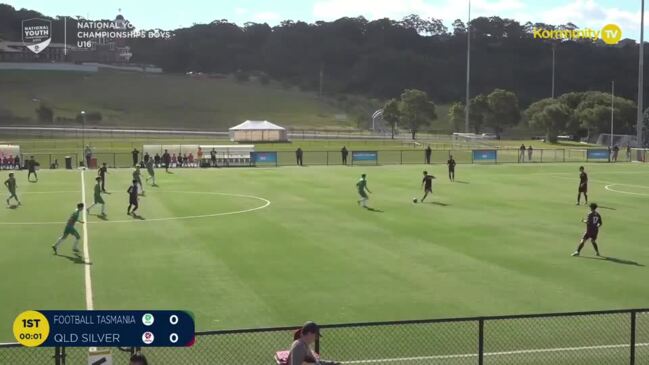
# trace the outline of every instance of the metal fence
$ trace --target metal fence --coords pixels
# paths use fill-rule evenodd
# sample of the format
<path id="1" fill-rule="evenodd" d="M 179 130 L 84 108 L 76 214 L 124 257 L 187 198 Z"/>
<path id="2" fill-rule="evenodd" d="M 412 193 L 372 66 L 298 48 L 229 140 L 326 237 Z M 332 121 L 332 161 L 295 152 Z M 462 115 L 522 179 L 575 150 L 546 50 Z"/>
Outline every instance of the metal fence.
<path id="1" fill-rule="evenodd" d="M 473 149 L 433 149 L 430 158 L 430 164 L 445 164 L 451 154 L 458 164 L 479 163 L 530 163 L 603 161 L 588 159 L 588 149 L 540 149 L 534 150 L 531 156 L 526 152 L 523 156 L 518 149 L 497 149 L 496 160 L 488 161 L 473 161 Z M 372 161 L 372 164 L 388 165 L 401 164 L 427 164 L 425 149 L 410 149 L 392 150 L 377 150 L 377 161 Z M 77 167 L 80 162 L 84 161 L 80 152 L 34 153 L 23 150 L 23 161 L 30 156 L 34 156 L 36 161 L 40 163 L 41 168 L 48 168 L 57 161 L 60 168 L 64 168 L 66 155 L 72 157 L 72 166 Z M 303 165 L 343 165 L 343 159 L 340 151 L 303 151 Z M 101 150 L 94 152 L 93 157 L 97 159 L 98 166 L 105 162 L 110 167 L 124 168 L 133 166 L 132 153 L 124 152 L 114 152 Z M 264 152 L 277 152 L 277 161 L 270 166 L 289 166 L 298 164 L 295 151 L 285 151 L 262 151 Z M 630 157 L 625 154 L 620 154 L 618 162 L 635 161 L 646 162 L 649 155 L 649 150 L 637 149 L 632 152 Z M 352 152 L 350 150 L 347 161 L 347 165 L 352 165 Z"/>
<path id="2" fill-rule="evenodd" d="M 588 312 L 460 318 L 427 320 L 321 325 L 323 336 L 314 346 L 323 359 L 339 361 L 343 364 L 369 364 L 390 365 L 443 364 L 448 365 L 521 364 L 534 365 L 649 364 L 649 309 L 635 309 Z M 150 364 L 232 365 L 236 364 L 275 365 L 274 354 L 289 347 L 296 327 L 289 327 L 197 332 L 194 346 L 187 348 L 142 348 L 141 352 L 148 358 Z M 82 348 L 22 348 L 15 345 L 0 345 L 0 364 L 22 365 L 53 364 L 87 364 L 87 350 Z M 113 364 L 127 364 L 129 355 L 137 349 L 112 349 Z"/>

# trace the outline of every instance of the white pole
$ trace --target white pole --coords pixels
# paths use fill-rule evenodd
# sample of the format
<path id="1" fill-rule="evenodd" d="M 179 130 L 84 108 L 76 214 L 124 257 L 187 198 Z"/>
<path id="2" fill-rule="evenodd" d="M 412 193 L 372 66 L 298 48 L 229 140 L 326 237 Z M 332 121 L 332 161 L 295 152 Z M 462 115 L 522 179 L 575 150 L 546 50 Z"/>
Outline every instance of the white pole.
<path id="1" fill-rule="evenodd" d="M 67 16 L 65 16 L 64 19 L 64 55 L 67 56 Z"/>
<path id="2" fill-rule="evenodd" d="M 467 32 L 467 54 L 466 75 L 466 79 L 465 112 L 465 133 L 469 133 L 469 118 L 470 96 L 470 43 L 471 36 L 470 32 L 471 10 L 471 0 L 468 0 L 468 9 Z"/>
<path id="3" fill-rule="evenodd" d="M 556 43 L 553 42 L 552 45 L 552 88 L 551 95 L 553 100 L 555 97 L 555 66 L 556 54 L 555 56 L 556 50 Z"/>
<path id="4" fill-rule="evenodd" d="M 643 85 L 644 51 L 644 0 L 641 0 L 641 26 L 640 33 L 639 56 L 638 84 L 637 108 L 637 123 L 636 127 L 638 148 L 642 148 L 644 146 L 643 141 L 642 126 L 643 128 Z"/>
<path id="5" fill-rule="evenodd" d="M 611 119 L 610 126 L 611 132 L 610 147 L 613 148 L 614 130 L 614 81 L 612 81 L 611 84 Z"/>

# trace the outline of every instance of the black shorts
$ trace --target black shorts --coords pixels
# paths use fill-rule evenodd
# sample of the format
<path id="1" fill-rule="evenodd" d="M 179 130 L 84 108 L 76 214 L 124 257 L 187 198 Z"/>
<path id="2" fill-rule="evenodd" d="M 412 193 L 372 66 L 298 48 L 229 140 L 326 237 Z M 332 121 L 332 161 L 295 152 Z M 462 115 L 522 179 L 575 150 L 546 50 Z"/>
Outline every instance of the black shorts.
<path id="1" fill-rule="evenodd" d="M 583 240 L 587 240 L 589 239 L 593 240 L 597 240 L 598 234 L 598 230 L 587 230 L 582 237 Z"/>
<path id="2" fill-rule="evenodd" d="M 132 205 L 138 205 L 138 201 L 137 197 L 130 197 L 129 200 L 129 204 Z"/>
<path id="3" fill-rule="evenodd" d="M 426 186 L 424 189 L 425 193 L 432 193 L 432 186 Z"/>
<path id="4" fill-rule="evenodd" d="M 579 193 L 587 193 L 588 189 L 588 186 L 586 185 L 579 185 L 578 190 Z"/>

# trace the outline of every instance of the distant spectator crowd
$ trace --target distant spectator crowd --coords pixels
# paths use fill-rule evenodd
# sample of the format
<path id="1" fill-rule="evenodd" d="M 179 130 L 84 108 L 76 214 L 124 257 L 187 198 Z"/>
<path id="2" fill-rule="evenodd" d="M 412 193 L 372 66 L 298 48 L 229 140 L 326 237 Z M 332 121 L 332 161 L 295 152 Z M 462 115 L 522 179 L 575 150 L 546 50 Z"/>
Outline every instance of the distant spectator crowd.
<path id="1" fill-rule="evenodd" d="M 21 168 L 20 162 L 20 158 L 19 156 L 7 155 L 0 155 L 0 169 L 5 170 L 16 170 Z"/>

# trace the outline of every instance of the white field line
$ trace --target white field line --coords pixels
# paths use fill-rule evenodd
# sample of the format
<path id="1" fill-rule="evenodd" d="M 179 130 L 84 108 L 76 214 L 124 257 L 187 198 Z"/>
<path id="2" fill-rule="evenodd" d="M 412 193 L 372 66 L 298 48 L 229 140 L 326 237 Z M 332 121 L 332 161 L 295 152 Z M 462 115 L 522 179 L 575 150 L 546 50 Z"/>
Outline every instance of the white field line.
<path id="1" fill-rule="evenodd" d="M 619 344 L 617 345 L 604 345 L 594 346 L 572 347 L 556 348 L 536 349 L 494 352 L 488 352 L 484 353 L 484 356 L 503 356 L 512 355 L 533 354 L 542 353 L 565 352 L 572 352 L 588 350 L 614 349 L 621 348 L 629 348 L 631 344 Z M 345 364 L 362 364 L 379 363 L 400 362 L 430 360 L 456 359 L 477 357 L 478 353 L 473 353 L 469 354 L 463 354 L 441 355 L 428 356 L 410 357 L 361 360 L 341 361 Z M 649 343 L 637 343 L 635 347 L 644 347 L 649 346 Z"/>
<path id="2" fill-rule="evenodd" d="M 630 195 L 643 196 L 649 196 L 649 194 L 647 193 L 641 193 L 631 192 L 619 190 L 612 188 L 614 186 L 628 186 L 639 187 L 641 186 L 637 186 L 625 184 L 611 184 L 604 186 L 605 190 L 618 193 Z M 642 187 L 648 189 L 649 189 L 649 187 Z"/>
<path id="3" fill-rule="evenodd" d="M 85 288 L 86 310 L 93 310 L 94 308 L 92 287 L 90 267 L 90 257 L 88 239 L 88 228 L 87 219 L 85 185 L 84 170 L 81 170 L 81 189 L 82 203 L 84 204 L 83 213 L 83 247 L 85 279 Z"/>

